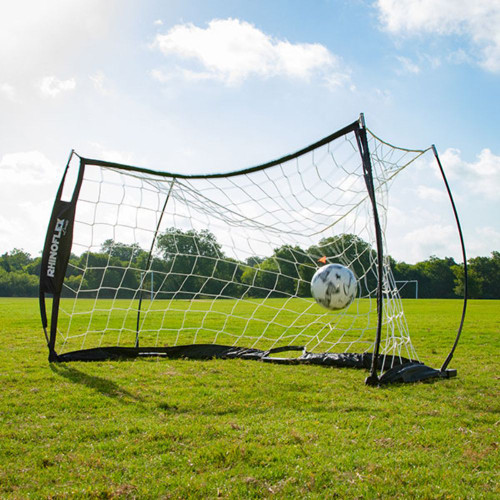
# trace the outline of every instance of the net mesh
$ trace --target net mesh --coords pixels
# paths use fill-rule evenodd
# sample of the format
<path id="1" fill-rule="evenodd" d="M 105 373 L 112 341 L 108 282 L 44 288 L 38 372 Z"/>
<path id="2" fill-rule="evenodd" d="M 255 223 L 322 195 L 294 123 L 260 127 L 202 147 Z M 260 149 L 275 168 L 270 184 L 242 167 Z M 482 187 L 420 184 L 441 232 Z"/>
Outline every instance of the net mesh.
<path id="1" fill-rule="evenodd" d="M 83 161 L 85 171 L 76 208 L 72 252 L 65 279 L 59 313 L 56 351 L 61 352 L 107 346 L 171 346 L 198 343 L 214 343 L 263 349 L 295 345 L 305 346 L 308 352 L 372 353 L 377 327 L 376 293 L 378 280 L 376 242 L 372 208 L 366 186 L 356 137 L 352 132 L 296 158 L 263 169 L 235 175 L 188 178 L 121 168 L 113 164 L 97 165 Z M 323 309 L 311 298 L 310 281 L 323 256 L 328 263 L 340 263 L 350 268 L 358 279 L 357 299 L 347 308 L 336 312 Z M 390 267 L 389 259 L 385 258 L 382 280 L 384 296 L 381 353 L 416 360 L 417 356 L 411 342 L 402 306 Z M 378 212 L 383 235 L 387 224 L 388 193 L 392 178 L 422 153 L 393 147 L 368 134 Z"/>

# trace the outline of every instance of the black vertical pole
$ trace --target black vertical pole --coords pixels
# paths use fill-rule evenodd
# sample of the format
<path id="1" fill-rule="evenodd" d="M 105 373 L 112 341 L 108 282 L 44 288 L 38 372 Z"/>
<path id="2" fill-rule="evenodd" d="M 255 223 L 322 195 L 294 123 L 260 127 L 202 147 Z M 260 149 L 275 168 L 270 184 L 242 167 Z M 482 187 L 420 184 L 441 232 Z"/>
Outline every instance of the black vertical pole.
<path id="1" fill-rule="evenodd" d="M 141 277 L 140 287 L 139 294 L 139 300 L 137 317 L 136 328 L 136 332 L 135 347 L 138 348 L 139 344 L 140 319 L 143 297 L 143 286 L 145 279 L 146 272 L 149 268 L 152 259 L 152 255 L 157 238 L 162 219 L 174 185 L 175 183 L 175 179 L 176 178 L 172 179 L 170 187 L 164 203 L 162 209 L 152 241 L 144 273 Z"/>
<path id="2" fill-rule="evenodd" d="M 378 274 L 377 293 L 377 312 L 378 318 L 376 336 L 371 365 L 370 374 L 364 382 L 369 385 L 378 385 L 379 380 L 377 373 L 379 354 L 380 349 L 383 314 L 383 254 L 382 233 L 378 213 L 373 177 L 373 171 L 370 156 L 363 114 L 360 114 L 359 127 L 355 132 L 356 137 L 362 160 L 364 177 L 365 182 L 371 202 L 374 220 L 375 231 L 377 250 L 377 270 Z"/>

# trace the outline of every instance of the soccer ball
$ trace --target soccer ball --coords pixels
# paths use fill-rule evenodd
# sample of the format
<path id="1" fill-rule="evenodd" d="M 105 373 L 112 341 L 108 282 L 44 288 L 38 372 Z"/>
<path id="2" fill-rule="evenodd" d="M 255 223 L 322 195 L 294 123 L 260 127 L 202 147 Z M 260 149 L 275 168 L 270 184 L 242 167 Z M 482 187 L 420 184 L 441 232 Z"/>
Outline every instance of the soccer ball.
<path id="1" fill-rule="evenodd" d="M 311 293 L 316 302 L 327 309 L 334 310 L 342 309 L 350 305 L 356 296 L 357 292 L 357 281 L 353 272 L 345 266 L 336 263 L 326 265 L 319 268 L 314 275 L 311 282 Z"/>

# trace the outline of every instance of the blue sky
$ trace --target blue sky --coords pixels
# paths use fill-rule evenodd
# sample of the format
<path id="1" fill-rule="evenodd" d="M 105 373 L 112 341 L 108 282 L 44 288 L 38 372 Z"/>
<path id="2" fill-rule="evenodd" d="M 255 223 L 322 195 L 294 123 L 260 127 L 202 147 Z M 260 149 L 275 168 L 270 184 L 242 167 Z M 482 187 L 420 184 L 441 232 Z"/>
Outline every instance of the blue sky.
<path id="1" fill-rule="evenodd" d="M 74 147 L 79 154 L 170 171 L 195 172 L 230 171 L 270 160 L 306 146 L 351 122 L 364 111 L 368 127 L 385 140 L 404 147 L 423 148 L 436 143 L 461 215 L 469 256 L 486 255 L 500 248 L 500 154 L 498 117 L 500 109 L 500 0 L 466 0 L 238 1 L 178 1 L 20 0 L 4 5 L 0 22 L 0 252 L 22 247 L 36 256 L 40 252 L 55 192 L 70 150 Z M 421 168 L 409 173 L 391 199 L 392 226 L 388 231 L 390 253 L 399 260 L 414 262 L 432 255 L 460 257 L 448 208 L 441 198 L 443 186 L 432 169 Z"/>

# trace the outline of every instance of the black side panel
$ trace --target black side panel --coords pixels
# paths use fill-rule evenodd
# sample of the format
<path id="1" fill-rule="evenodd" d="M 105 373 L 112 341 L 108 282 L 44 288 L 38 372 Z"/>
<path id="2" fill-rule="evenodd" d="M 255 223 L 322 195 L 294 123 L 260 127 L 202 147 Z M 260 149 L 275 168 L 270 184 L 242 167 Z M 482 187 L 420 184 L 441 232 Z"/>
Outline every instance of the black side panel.
<path id="1" fill-rule="evenodd" d="M 60 294 L 68 263 L 71 251 L 73 235 L 73 228 L 75 209 L 75 203 L 56 200 L 53 210 L 49 225 L 42 257 L 40 276 L 40 292 L 56 295 Z"/>
<path id="2" fill-rule="evenodd" d="M 54 361 L 57 357 L 54 350 L 57 327 L 57 322 L 60 296 L 72 248 L 74 220 L 77 202 L 84 174 L 85 164 L 81 160 L 77 181 L 70 201 L 62 201 L 62 195 L 72 153 L 67 165 L 57 193 L 46 236 L 41 262 L 39 296 L 41 318 L 49 349 L 49 360 Z M 47 333 L 48 322 L 45 299 L 47 293 L 53 296 L 50 324 L 50 338 Z"/>

